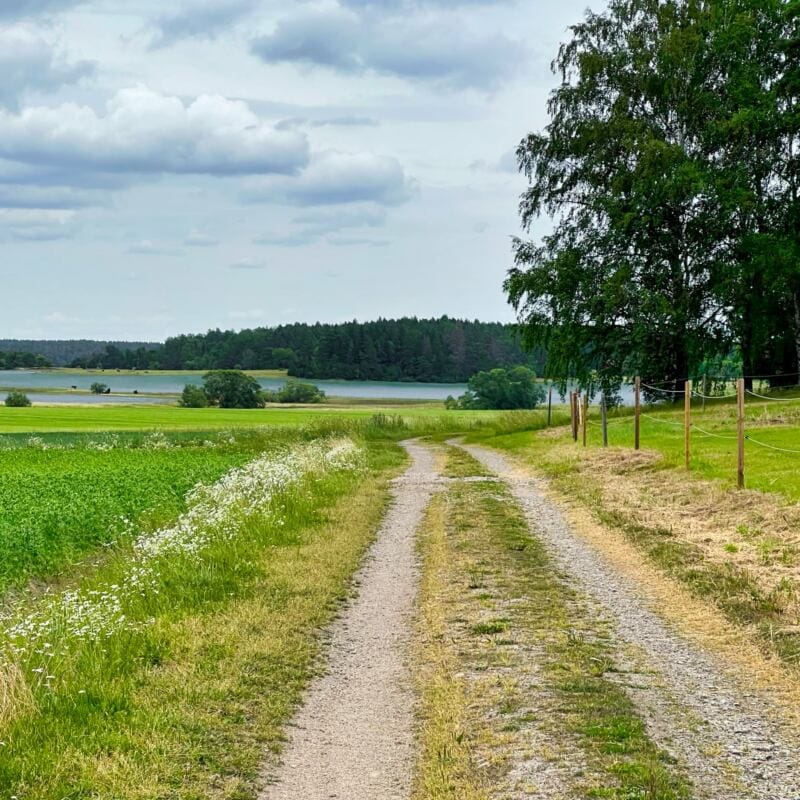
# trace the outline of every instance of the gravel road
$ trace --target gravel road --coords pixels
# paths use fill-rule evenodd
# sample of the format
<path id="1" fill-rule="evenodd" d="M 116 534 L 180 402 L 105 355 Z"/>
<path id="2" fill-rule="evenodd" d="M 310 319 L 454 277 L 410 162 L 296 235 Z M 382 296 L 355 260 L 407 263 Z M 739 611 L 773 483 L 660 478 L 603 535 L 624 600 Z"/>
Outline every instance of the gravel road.
<path id="1" fill-rule="evenodd" d="M 412 460 L 410 468 L 393 483 L 393 501 L 365 563 L 356 580 L 357 597 L 347 606 L 331 630 L 326 674 L 312 684 L 305 702 L 293 722 L 281 767 L 264 777 L 268 783 L 261 800 L 395 800 L 406 800 L 410 796 L 414 749 L 413 721 L 414 697 L 407 665 L 411 634 L 411 619 L 419 580 L 415 546 L 415 534 L 431 496 L 439 482 L 432 452 L 418 443 L 403 443 Z"/>
<path id="2" fill-rule="evenodd" d="M 697 798 L 769 800 L 800 800 L 800 744 L 770 711 L 770 698 L 760 696 L 747 685 L 747 675 L 736 675 L 668 627 L 643 601 L 634 584 L 620 575 L 599 553 L 573 532 L 556 507 L 547 499 L 536 479 L 522 473 L 500 454 L 483 448 L 464 446 L 469 453 L 507 482 L 536 534 L 549 547 L 561 570 L 615 623 L 620 651 L 620 664 L 629 671 L 622 677 L 646 721 L 651 737 L 677 757 L 693 781 Z"/>

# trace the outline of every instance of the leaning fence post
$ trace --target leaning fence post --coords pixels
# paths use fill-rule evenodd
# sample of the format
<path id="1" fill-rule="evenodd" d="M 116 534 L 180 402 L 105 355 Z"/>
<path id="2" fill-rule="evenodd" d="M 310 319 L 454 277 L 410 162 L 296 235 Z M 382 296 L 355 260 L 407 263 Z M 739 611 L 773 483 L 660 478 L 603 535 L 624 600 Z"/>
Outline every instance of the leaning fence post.
<path id="1" fill-rule="evenodd" d="M 739 489 L 743 489 L 745 485 L 744 460 L 745 458 L 745 382 L 742 377 L 737 382 L 737 418 L 738 452 L 737 483 Z"/>
<path id="2" fill-rule="evenodd" d="M 586 392 L 583 399 L 582 422 L 582 439 L 583 447 L 587 447 L 587 436 L 588 418 L 589 396 Z"/>
<path id="3" fill-rule="evenodd" d="M 641 378 L 637 376 L 635 379 L 634 390 L 634 407 L 635 411 L 634 430 L 634 442 L 635 450 L 640 450 L 640 425 L 641 403 Z"/>
<path id="4" fill-rule="evenodd" d="M 684 434 L 685 464 L 687 470 L 689 471 L 691 458 L 690 449 L 691 437 L 690 439 L 691 419 L 691 409 L 692 381 L 688 379 L 685 383 L 684 426 L 685 429 Z"/>
<path id="5" fill-rule="evenodd" d="M 604 391 L 601 397 L 601 411 L 602 427 L 603 447 L 608 448 L 608 429 L 607 410 L 606 395 Z"/>

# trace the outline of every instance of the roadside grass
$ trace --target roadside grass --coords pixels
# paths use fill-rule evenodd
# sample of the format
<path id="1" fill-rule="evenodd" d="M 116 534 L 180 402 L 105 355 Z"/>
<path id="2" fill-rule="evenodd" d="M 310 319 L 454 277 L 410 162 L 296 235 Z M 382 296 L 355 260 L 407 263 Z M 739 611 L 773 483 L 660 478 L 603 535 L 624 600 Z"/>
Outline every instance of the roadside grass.
<path id="1" fill-rule="evenodd" d="M 537 795 L 537 781 L 567 797 L 667 800 L 690 797 L 690 788 L 669 757 L 652 743 L 629 697 L 614 678 L 614 653 L 605 624 L 594 615 L 585 599 L 560 576 L 541 542 L 532 534 L 509 491 L 497 481 L 455 483 L 434 499 L 420 541 L 423 573 L 416 658 L 420 666 L 421 719 L 420 726 L 421 751 L 414 794 L 415 800 L 448 798 L 523 797 Z M 458 473 L 466 473 L 464 453 L 457 455 Z M 473 476 L 483 472 L 475 462 Z"/>
<path id="2" fill-rule="evenodd" d="M 367 471 L 325 473 L 287 490 L 275 499 L 277 516 L 251 518 L 234 537 L 211 545 L 200 560 L 171 557 L 163 566 L 158 592 L 133 603 L 129 625 L 96 641 L 56 642 L 54 657 L 30 654 L 30 662 L 40 659 L 53 678 L 33 677 L 25 664 L 13 672 L 6 669 L 5 706 L 0 714 L 0 789 L 4 796 L 46 800 L 109 796 L 119 800 L 223 798 L 237 800 L 256 797 L 264 751 L 279 752 L 283 739 L 283 728 L 315 670 L 320 647 L 319 632 L 349 593 L 350 580 L 378 526 L 388 498 L 388 480 L 405 461 L 401 449 L 386 441 L 367 445 Z M 119 561 L 114 559 L 90 577 L 89 587 L 113 580 L 119 573 Z"/>

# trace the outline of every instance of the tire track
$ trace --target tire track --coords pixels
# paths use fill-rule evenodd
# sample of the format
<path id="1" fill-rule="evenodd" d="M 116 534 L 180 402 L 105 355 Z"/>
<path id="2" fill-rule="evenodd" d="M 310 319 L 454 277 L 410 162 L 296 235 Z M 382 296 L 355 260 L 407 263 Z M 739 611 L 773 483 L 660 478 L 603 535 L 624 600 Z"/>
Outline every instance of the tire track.
<path id="1" fill-rule="evenodd" d="M 358 593 L 331 629 L 327 658 L 327 672 L 310 686 L 305 703 L 295 717 L 281 767 L 265 772 L 266 787 L 260 800 L 319 800 L 407 800 L 410 794 L 415 749 L 413 719 L 415 698 L 407 664 L 412 634 L 412 618 L 419 578 L 414 536 L 439 480 L 432 451 L 413 441 L 404 445 L 413 462 L 403 475 L 393 481 L 393 501 L 356 581 Z"/>

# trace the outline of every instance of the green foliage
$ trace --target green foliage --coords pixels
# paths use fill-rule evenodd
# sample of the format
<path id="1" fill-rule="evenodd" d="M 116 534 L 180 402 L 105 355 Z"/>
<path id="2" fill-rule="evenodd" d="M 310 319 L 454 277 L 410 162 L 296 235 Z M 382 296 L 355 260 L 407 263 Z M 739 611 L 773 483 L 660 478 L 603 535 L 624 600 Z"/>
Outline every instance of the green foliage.
<path id="1" fill-rule="evenodd" d="M 325 393 L 313 384 L 300 381 L 291 377 L 282 388 L 274 392 L 263 393 L 267 402 L 290 404 L 290 403 L 303 404 L 317 404 L 325 401 Z"/>
<path id="2" fill-rule="evenodd" d="M 52 366 L 51 362 L 43 356 L 32 352 L 18 351 L 4 352 L 0 350 L 0 370 L 27 369 L 36 369 L 47 368 Z"/>
<path id="3" fill-rule="evenodd" d="M 187 384 L 183 390 L 179 401 L 179 405 L 184 408 L 207 408 L 210 404 L 209 398 L 204 388 L 193 384 Z"/>
<path id="4" fill-rule="evenodd" d="M 543 386 L 537 382 L 535 373 L 526 367 L 520 366 L 506 369 L 499 368 L 486 372 L 481 372 L 471 377 L 468 384 L 469 390 L 457 402 L 451 396 L 444 403 L 448 409 L 498 410 L 533 409 L 545 399 L 546 392 Z"/>
<path id="5" fill-rule="evenodd" d="M 541 363 L 542 353 L 527 354 L 522 351 L 514 326 L 443 318 L 426 320 L 413 318 L 337 324 L 297 324 L 236 332 L 215 330 L 203 335 L 186 335 L 168 339 L 161 350 L 149 355 L 152 365 L 165 369 L 225 369 L 239 366 L 246 369 L 288 369 L 291 375 L 313 379 L 392 380 L 463 382 L 476 372 L 499 366 Z M 124 366 L 124 361 L 114 362 L 104 359 L 102 365 L 108 367 Z"/>
<path id="6" fill-rule="evenodd" d="M 562 79 L 550 99 L 551 120 L 544 132 L 528 135 L 518 148 L 519 164 L 531 182 L 520 207 L 525 228 L 540 214 L 556 217 L 555 231 L 541 242 L 515 241 L 515 265 L 505 286 L 525 325 L 524 342 L 548 349 L 547 373 L 553 377 L 575 376 L 585 386 L 599 380 L 602 390 L 612 390 L 625 375 L 640 374 L 648 382 L 681 380 L 696 373 L 701 360 L 725 354 L 738 344 L 746 371 L 797 371 L 791 339 L 799 340 L 800 279 L 796 270 L 800 223 L 787 233 L 790 198 L 798 197 L 795 135 L 787 121 L 788 98 L 800 95 L 787 85 L 785 100 L 779 97 L 780 78 L 800 61 L 794 51 L 780 52 L 787 33 L 786 4 L 775 0 L 731 0 L 701 4 L 688 0 L 613 0 L 604 14 L 587 14 L 560 51 L 553 68 Z"/>
<path id="7" fill-rule="evenodd" d="M 99 382 L 93 382 L 90 387 L 91 392 L 95 394 L 104 394 L 108 393 L 109 388 L 106 384 Z"/>
<path id="8" fill-rule="evenodd" d="M 262 390 L 260 385 L 256 379 L 239 370 L 216 370 L 207 373 L 204 377 L 204 390 L 209 402 L 224 409 L 251 409 L 263 407 L 264 401 Z"/>
<path id="9" fill-rule="evenodd" d="M 30 407 L 32 404 L 26 394 L 18 391 L 12 391 L 7 394 L 4 403 L 6 407 L 12 407 L 16 408 L 25 407 Z"/>

